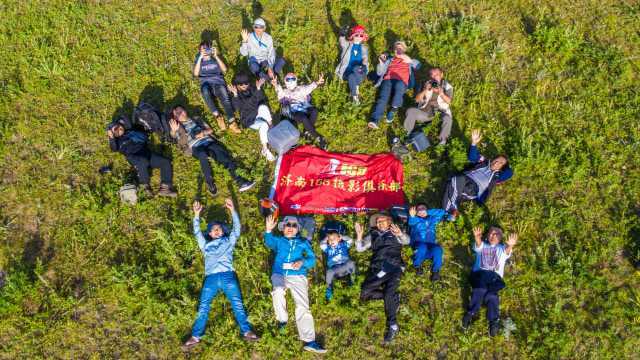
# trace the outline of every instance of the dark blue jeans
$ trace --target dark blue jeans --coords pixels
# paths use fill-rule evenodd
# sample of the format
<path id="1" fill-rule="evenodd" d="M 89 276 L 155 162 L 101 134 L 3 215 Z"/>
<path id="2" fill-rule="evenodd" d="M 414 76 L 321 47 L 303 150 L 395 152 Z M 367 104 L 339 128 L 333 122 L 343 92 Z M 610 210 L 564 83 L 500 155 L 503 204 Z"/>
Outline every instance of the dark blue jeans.
<path id="1" fill-rule="evenodd" d="M 442 266 L 443 258 L 443 250 L 441 246 L 437 244 L 431 243 L 426 243 L 416 243 L 412 245 L 414 250 L 413 261 L 413 266 L 418 269 L 426 259 L 433 259 L 432 272 L 439 272 Z"/>
<path id="2" fill-rule="evenodd" d="M 485 288 L 473 288 L 472 290 L 471 301 L 467 312 L 472 316 L 476 314 L 484 303 L 487 307 L 487 311 L 486 315 L 487 319 L 490 323 L 496 321 L 499 317 L 499 296 L 497 291 L 491 291 Z"/>
<path id="3" fill-rule="evenodd" d="M 358 71 L 352 71 L 344 74 L 343 79 L 347 81 L 350 91 L 350 96 L 356 96 L 358 95 L 357 91 L 358 87 L 363 81 L 366 75 L 363 71 L 363 73 L 359 73 Z"/>
<path id="4" fill-rule="evenodd" d="M 127 161 L 136 169 L 139 183 L 145 185 L 150 183 L 150 169 L 158 168 L 160 169 L 161 183 L 171 185 L 172 183 L 172 165 L 171 160 L 155 153 L 151 153 L 150 157 L 137 155 L 131 155 L 126 157 Z"/>
<path id="5" fill-rule="evenodd" d="M 383 80 L 380 86 L 379 95 L 372 116 L 372 121 L 376 123 L 383 117 L 388 103 L 391 98 L 391 102 L 392 111 L 395 111 L 401 107 L 403 103 L 403 96 L 407 90 L 407 86 L 403 81 L 394 79 Z M 392 93 L 393 91 L 393 97 L 391 97 Z"/>
<path id="6" fill-rule="evenodd" d="M 203 336 L 209 315 L 210 307 L 212 301 L 218 292 L 222 291 L 230 302 L 237 323 L 242 334 L 252 330 L 244 306 L 241 292 L 235 272 L 231 271 L 207 275 L 204 280 L 200 296 L 200 300 L 197 317 L 193 325 L 192 332 L 192 336 L 199 338 Z"/>
<path id="7" fill-rule="evenodd" d="M 231 102 L 226 86 L 222 84 L 214 84 L 210 82 L 203 82 L 201 85 L 201 93 L 204 100 L 207 106 L 214 115 L 220 113 L 215 103 L 214 98 L 218 98 L 224 109 L 224 113 L 227 120 L 233 119 L 234 115 L 234 109 Z"/>
<path id="8" fill-rule="evenodd" d="M 267 61 L 258 62 L 254 57 L 249 57 L 249 67 L 251 72 L 257 77 L 262 78 L 268 80 L 268 75 L 266 70 L 269 66 Z M 285 64 L 285 60 L 277 56 L 272 69 L 277 75 L 281 77 L 283 68 Z"/>

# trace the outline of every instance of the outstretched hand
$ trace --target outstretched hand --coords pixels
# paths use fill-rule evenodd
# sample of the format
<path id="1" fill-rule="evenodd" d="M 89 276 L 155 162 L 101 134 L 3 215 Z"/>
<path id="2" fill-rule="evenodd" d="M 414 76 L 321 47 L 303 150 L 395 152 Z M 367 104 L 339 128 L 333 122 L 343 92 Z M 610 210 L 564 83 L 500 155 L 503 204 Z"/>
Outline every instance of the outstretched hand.
<path id="1" fill-rule="evenodd" d="M 320 86 L 324 84 L 325 82 L 324 75 L 322 72 L 319 76 L 318 80 L 316 82 L 317 85 Z"/>
<path id="2" fill-rule="evenodd" d="M 225 202 L 224 206 L 231 211 L 234 211 L 235 207 L 232 199 L 231 198 L 227 198 L 226 200 L 225 198 Z"/>
<path id="3" fill-rule="evenodd" d="M 235 85 L 231 84 L 230 83 L 227 87 L 229 91 L 230 92 L 235 96 L 237 96 L 237 89 Z"/>
<path id="4" fill-rule="evenodd" d="M 481 239 L 483 234 L 483 230 L 482 227 L 478 226 L 473 228 L 473 232 L 475 239 Z"/>
<path id="5" fill-rule="evenodd" d="M 476 145 L 481 141 L 482 137 L 481 131 L 478 129 L 474 129 L 472 132 L 471 139 L 472 145 Z"/>
<path id="6" fill-rule="evenodd" d="M 107 134 L 109 138 L 109 139 L 113 139 L 114 137 L 113 131 L 110 128 L 108 131 L 107 129 Z"/>
<path id="7" fill-rule="evenodd" d="M 194 215 L 197 219 L 199 217 L 201 212 L 203 209 L 203 207 L 199 201 L 194 201 L 193 205 L 193 209 Z"/>
<path id="8" fill-rule="evenodd" d="M 249 37 L 249 33 L 248 30 L 244 29 L 243 28 L 241 32 L 242 40 L 243 42 L 247 42 Z"/>
<path id="9" fill-rule="evenodd" d="M 355 231 L 358 239 L 362 239 L 362 238 L 364 234 L 364 230 L 363 226 L 359 223 L 356 223 L 355 226 Z"/>
<path id="10" fill-rule="evenodd" d="M 173 118 L 169 121 L 170 131 L 173 133 L 177 132 L 179 128 L 179 126 L 178 122 L 174 119 Z"/>
<path id="11" fill-rule="evenodd" d="M 516 233 L 511 233 L 506 241 L 506 244 L 510 247 L 512 247 L 516 245 L 518 240 L 518 234 Z"/>
<path id="12" fill-rule="evenodd" d="M 256 87 L 259 91 L 261 88 L 264 84 L 265 83 L 265 79 L 261 78 L 257 79 L 259 80 L 256 80 Z"/>
<path id="13" fill-rule="evenodd" d="M 265 226 L 266 224 L 266 232 L 271 232 L 276 226 L 277 222 L 277 218 L 276 218 L 272 215 L 270 215 L 266 217 Z"/>
<path id="14" fill-rule="evenodd" d="M 409 210 L 409 214 L 411 217 L 415 217 L 417 213 L 416 207 L 415 206 L 411 206 Z"/>
<path id="15" fill-rule="evenodd" d="M 392 233 L 396 236 L 400 236 L 402 235 L 402 231 L 399 226 L 395 224 L 391 224 L 390 228 Z"/>

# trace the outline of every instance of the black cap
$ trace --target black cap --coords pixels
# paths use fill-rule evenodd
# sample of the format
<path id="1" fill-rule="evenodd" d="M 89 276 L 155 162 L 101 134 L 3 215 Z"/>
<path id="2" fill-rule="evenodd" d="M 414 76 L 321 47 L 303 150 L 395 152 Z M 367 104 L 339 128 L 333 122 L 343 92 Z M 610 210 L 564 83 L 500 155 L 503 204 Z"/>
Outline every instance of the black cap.
<path id="1" fill-rule="evenodd" d="M 248 75 L 245 73 L 239 73 L 235 75 L 232 81 L 233 85 L 248 84 L 249 84 L 250 80 Z"/>

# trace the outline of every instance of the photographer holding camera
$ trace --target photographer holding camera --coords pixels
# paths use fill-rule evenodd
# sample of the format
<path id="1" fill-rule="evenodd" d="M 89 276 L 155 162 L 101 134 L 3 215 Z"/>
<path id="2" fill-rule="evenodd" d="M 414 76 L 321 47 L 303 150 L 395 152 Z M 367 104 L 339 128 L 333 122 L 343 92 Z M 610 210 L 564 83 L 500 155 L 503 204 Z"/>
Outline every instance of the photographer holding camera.
<path id="1" fill-rule="evenodd" d="M 234 110 L 231 100 L 227 91 L 227 85 L 224 78 L 224 74 L 227 70 L 227 67 L 219 56 L 217 49 L 213 47 L 211 41 L 203 41 L 199 46 L 199 52 L 196 56 L 195 62 L 193 70 L 193 75 L 199 79 L 201 87 L 201 92 L 203 99 L 215 118 L 220 129 L 224 131 L 227 127 L 225 121 L 219 112 L 213 99 L 217 97 L 223 106 L 226 120 L 229 124 L 230 130 L 234 133 L 240 133 L 234 118 Z"/>
<path id="2" fill-rule="evenodd" d="M 441 146 L 446 144 L 447 140 L 450 135 L 452 124 L 452 113 L 450 109 L 450 104 L 453 98 L 453 86 L 446 81 L 443 77 L 444 74 L 442 68 L 436 67 L 429 70 L 430 79 L 425 82 L 422 91 L 417 94 L 416 101 L 419 107 L 414 107 L 407 110 L 404 125 L 405 130 L 410 134 L 414 131 L 416 122 L 420 123 L 431 122 L 435 116 L 436 112 L 439 112 L 442 120 L 441 130 L 439 136 Z"/>

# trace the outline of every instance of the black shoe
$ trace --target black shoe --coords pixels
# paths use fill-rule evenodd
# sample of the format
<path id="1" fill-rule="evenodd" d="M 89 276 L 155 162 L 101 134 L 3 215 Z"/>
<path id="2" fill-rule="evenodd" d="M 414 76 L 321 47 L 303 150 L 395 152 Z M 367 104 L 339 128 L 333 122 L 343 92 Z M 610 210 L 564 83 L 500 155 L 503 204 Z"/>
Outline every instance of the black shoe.
<path id="1" fill-rule="evenodd" d="M 323 136 L 319 136 L 318 135 L 317 140 L 319 144 L 319 147 L 324 150 L 327 150 L 328 145 L 326 141 Z"/>
<path id="2" fill-rule="evenodd" d="M 399 332 L 399 327 L 396 325 L 391 325 L 393 326 L 389 326 L 384 336 L 384 344 L 386 345 L 390 344 L 395 337 L 396 337 Z"/>
<path id="3" fill-rule="evenodd" d="M 498 335 L 500 327 L 499 324 L 499 320 L 494 320 L 489 323 L 489 335 L 490 337 L 494 337 Z"/>
<path id="4" fill-rule="evenodd" d="M 248 190 L 252 188 L 255 184 L 255 182 L 244 180 L 239 186 L 239 192 L 243 192 Z"/>
<path id="5" fill-rule="evenodd" d="M 416 270 L 416 275 L 421 276 L 424 274 L 424 269 L 423 271 L 422 267 L 415 268 Z"/>
<path id="6" fill-rule="evenodd" d="M 287 326 L 287 322 L 278 322 L 277 325 L 277 330 L 280 335 L 282 335 L 286 334 Z"/>
<path id="7" fill-rule="evenodd" d="M 465 313 L 462 320 L 462 328 L 466 330 L 467 329 L 468 329 L 471 324 L 472 320 L 472 315 L 468 313 Z"/>
<path id="8" fill-rule="evenodd" d="M 433 282 L 439 281 L 440 280 L 440 276 L 439 272 L 432 272 L 430 279 Z"/>
<path id="9" fill-rule="evenodd" d="M 207 190 L 211 196 L 216 196 L 218 192 L 216 185 L 213 183 L 211 184 L 207 184 Z"/>

